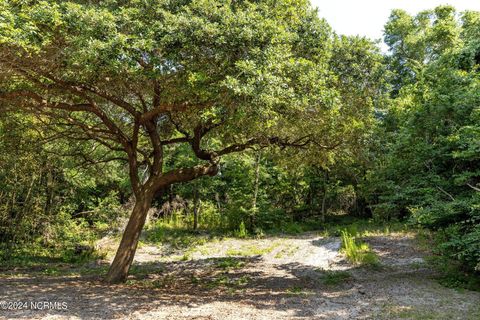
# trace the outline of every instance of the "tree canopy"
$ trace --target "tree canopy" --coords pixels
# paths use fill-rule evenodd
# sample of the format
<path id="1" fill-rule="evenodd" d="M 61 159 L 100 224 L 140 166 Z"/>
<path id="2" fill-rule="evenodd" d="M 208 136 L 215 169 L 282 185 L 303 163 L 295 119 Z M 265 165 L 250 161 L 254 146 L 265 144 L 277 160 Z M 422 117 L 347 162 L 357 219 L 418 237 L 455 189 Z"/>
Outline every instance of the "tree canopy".
<path id="1" fill-rule="evenodd" d="M 204 175 L 216 175 L 222 155 L 255 147 L 276 146 L 281 148 L 314 146 L 315 150 L 323 150 L 325 160 L 337 148 L 355 138 L 367 125 L 379 87 L 377 83 L 380 58 L 374 46 L 362 39 L 336 38 L 325 21 L 319 18 L 306 1 L 237 1 L 200 0 L 196 1 L 2 1 L 0 8 L 0 105 L 3 110 L 32 114 L 51 139 L 63 138 L 73 143 L 66 153 L 94 163 L 116 160 L 128 163 L 130 184 L 138 202 L 114 264 L 123 264 L 123 272 L 109 275 L 112 281 L 123 280 L 132 260 L 139 234 L 154 195 L 171 184 L 191 180 Z M 188 167 L 174 166 L 165 171 L 164 158 L 179 144 L 189 145 L 196 164 Z"/>
<path id="2" fill-rule="evenodd" d="M 444 237 L 440 247 L 442 252 L 463 263 L 467 269 L 472 270 L 480 267 L 479 214 L 479 192 L 478 185 L 480 180 L 478 144 L 480 95 L 479 88 L 480 45 L 478 38 L 480 27 L 480 14 L 476 12 L 465 12 L 459 16 L 453 7 L 444 6 L 412 16 L 402 11 L 394 11 L 386 27 L 386 41 L 391 47 L 390 63 L 396 88 L 392 105 L 382 127 L 386 152 L 379 153 L 377 168 L 371 169 L 373 193 L 377 198 L 376 211 L 379 216 L 408 217 L 414 222 L 440 231 Z"/>
<path id="3" fill-rule="evenodd" d="M 262 234 L 264 229 L 302 228 L 296 223 L 325 226 L 325 219 L 347 214 L 379 220 L 400 220 L 437 231 L 439 252 L 458 265 L 463 274 L 479 272 L 480 147 L 480 13 L 468 11 L 459 14 L 452 6 L 442 6 L 413 15 L 401 10 L 393 10 L 385 26 L 385 40 L 390 52 L 381 54 L 377 45 L 366 38 L 337 35 L 306 0 L 256 1 L 208 0 L 68 1 L 0 0 L 0 233 L 11 243 L 28 242 L 42 234 L 42 244 L 56 248 L 52 238 L 71 244 L 83 238 L 93 239 L 99 230 L 117 228 L 125 209 L 131 212 L 107 280 L 111 282 L 125 281 L 150 209 L 152 220 L 180 215 L 183 223 L 192 223 L 194 229 L 210 228 L 242 234 Z"/>

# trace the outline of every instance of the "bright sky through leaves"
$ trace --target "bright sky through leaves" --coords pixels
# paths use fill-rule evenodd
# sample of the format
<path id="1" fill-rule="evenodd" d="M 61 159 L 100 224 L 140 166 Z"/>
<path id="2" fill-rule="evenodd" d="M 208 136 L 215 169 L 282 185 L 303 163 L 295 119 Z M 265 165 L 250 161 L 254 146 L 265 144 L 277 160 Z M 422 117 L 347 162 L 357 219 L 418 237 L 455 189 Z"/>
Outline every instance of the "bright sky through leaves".
<path id="1" fill-rule="evenodd" d="M 439 5 L 448 4 L 453 5 L 458 11 L 471 10 L 480 11 L 480 1 L 476 0 L 388 0 L 365 0 L 361 1 L 357 0 L 311 0 L 312 5 L 319 8 L 319 15 L 325 18 L 337 33 L 348 35 L 359 35 L 366 36 L 373 39 L 383 39 L 383 26 L 386 23 L 392 9 L 404 9 L 412 15 L 420 11 L 433 8 Z M 386 50 L 385 44 L 381 49 Z"/>

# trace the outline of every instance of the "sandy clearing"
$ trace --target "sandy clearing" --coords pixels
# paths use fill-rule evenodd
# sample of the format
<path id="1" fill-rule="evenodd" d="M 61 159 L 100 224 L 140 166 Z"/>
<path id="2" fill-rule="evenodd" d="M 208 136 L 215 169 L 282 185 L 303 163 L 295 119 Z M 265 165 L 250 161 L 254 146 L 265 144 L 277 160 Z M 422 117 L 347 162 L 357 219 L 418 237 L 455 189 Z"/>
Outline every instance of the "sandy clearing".
<path id="1" fill-rule="evenodd" d="M 458 291 L 442 287 L 433 278 L 433 273 L 422 263 L 424 253 L 417 249 L 411 236 L 378 236 L 365 239 L 379 256 L 384 267 L 379 270 L 355 268 L 347 263 L 339 252 L 340 242 L 338 238 L 323 238 L 312 232 L 295 237 L 275 237 L 264 239 L 228 239 L 207 243 L 189 252 L 189 261 L 180 261 L 181 253 L 164 255 L 162 248 L 154 246 L 144 246 L 139 249 L 136 261 L 138 268 L 146 268 L 147 272 L 132 276 L 127 284 L 115 286 L 105 286 L 98 276 L 60 276 L 50 277 L 31 274 L 23 277 L 5 276 L 0 277 L 0 301 L 59 301 L 68 303 L 68 310 L 0 310 L 0 319 L 216 319 L 220 320 L 235 319 L 452 319 L 480 319 L 480 292 Z M 323 270 L 347 270 L 352 277 L 335 285 L 328 285 L 323 281 L 325 274 Z M 235 252 L 243 255 L 232 256 Z"/>

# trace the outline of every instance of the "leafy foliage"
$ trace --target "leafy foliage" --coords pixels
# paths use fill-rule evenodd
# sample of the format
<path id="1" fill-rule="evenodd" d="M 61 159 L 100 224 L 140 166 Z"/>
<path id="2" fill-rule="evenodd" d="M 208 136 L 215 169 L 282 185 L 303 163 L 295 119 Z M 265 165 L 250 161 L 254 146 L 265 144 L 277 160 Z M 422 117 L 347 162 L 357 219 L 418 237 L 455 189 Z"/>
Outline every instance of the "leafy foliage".
<path id="1" fill-rule="evenodd" d="M 294 233 L 327 227 L 326 221 L 345 216 L 372 217 L 375 222 L 404 220 L 437 231 L 437 250 L 467 274 L 478 274 L 480 265 L 480 15 L 477 11 L 458 14 L 452 6 L 442 6 L 413 15 L 394 9 L 385 27 L 385 41 L 391 52 L 382 56 L 375 44 L 365 38 L 338 36 L 306 1 L 237 1 L 215 0 L 162 1 L 18 1 L 0 0 L 0 251 L 5 259 L 9 254 L 19 258 L 29 250 L 41 256 L 51 255 L 69 261 L 84 259 L 76 246 L 91 246 L 96 239 L 124 224 L 125 209 L 132 209 L 132 202 L 147 204 L 131 214 L 140 230 L 149 213 L 146 241 L 164 241 L 183 248 L 202 240 L 201 233 L 212 232 L 243 237 L 275 232 Z M 353 222 L 342 235 L 345 252 L 353 262 L 377 265 L 377 258 L 366 245 L 354 240 L 359 227 Z"/>
<path id="2" fill-rule="evenodd" d="M 380 218 L 394 218 L 409 217 L 413 223 L 437 230 L 442 239 L 439 249 L 451 258 L 460 261 L 465 269 L 472 271 L 479 268 L 479 193 L 478 185 L 480 181 L 478 141 L 480 94 L 479 62 L 475 58 L 480 51 L 477 35 L 480 29 L 480 14 L 466 11 L 458 21 L 452 7 L 439 7 L 434 10 L 423 12 L 414 17 L 400 11 L 394 11 L 386 27 L 386 41 L 391 49 L 389 64 L 394 73 L 397 89 L 391 107 L 377 134 L 384 136 L 385 152 L 379 153 L 376 167 L 368 173 L 370 198 L 373 203 L 374 214 Z"/>

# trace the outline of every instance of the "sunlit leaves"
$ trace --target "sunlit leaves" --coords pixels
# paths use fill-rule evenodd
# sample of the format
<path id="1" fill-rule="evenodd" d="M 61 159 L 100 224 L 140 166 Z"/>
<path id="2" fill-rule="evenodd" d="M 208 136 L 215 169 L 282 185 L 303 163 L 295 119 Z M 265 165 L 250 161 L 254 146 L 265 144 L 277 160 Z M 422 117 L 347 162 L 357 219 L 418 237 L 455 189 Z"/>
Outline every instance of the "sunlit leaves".
<path id="1" fill-rule="evenodd" d="M 478 242 L 478 193 L 475 189 L 479 185 L 480 173 L 478 166 L 480 146 L 478 107 L 480 103 L 478 64 L 475 57 L 480 50 L 477 37 L 480 27 L 477 12 L 462 13 L 461 20 L 452 7 L 444 6 L 418 14 L 413 17 L 402 11 L 394 11 L 386 27 L 386 42 L 390 47 L 389 68 L 395 73 L 391 81 L 394 87 L 394 98 L 383 122 L 386 135 L 383 139 L 387 155 L 381 155 L 370 177 L 370 187 L 377 191 L 379 204 L 374 206 L 374 213 L 385 217 L 410 213 L 412 221 L 431 228 L 443 230 L 442 251 L 451 257 L 459 260 L 472 271 L 479 263 L 478 246 L 473 242 Z"/>

